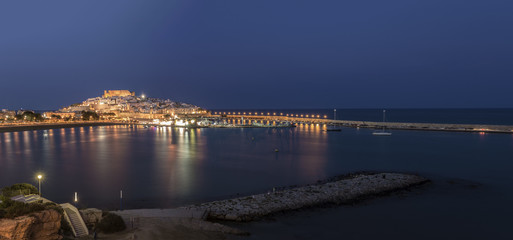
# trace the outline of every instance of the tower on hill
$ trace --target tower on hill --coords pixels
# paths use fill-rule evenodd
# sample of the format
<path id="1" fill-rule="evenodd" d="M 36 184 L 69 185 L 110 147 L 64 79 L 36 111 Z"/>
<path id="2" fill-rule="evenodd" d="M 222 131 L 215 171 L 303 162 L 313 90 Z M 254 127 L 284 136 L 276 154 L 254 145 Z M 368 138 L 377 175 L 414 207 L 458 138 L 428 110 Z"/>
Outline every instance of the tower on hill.
<path id="1" fill-rule="evenodd" d="M 101 97 L 105 98 L 117 96 L 121 97 L 130 96 L 135 96 L 135 92 L 131 92 L 127 90 L 104 90 L 104 95 Z"/>

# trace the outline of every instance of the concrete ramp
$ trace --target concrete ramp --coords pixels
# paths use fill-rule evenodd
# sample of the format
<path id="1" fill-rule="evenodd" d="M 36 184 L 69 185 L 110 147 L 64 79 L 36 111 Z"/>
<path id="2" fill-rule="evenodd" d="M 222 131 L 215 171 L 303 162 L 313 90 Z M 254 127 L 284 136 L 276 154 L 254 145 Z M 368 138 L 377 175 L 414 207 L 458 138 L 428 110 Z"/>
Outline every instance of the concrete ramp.
<path id="1" fill-rule="evenodd" d="M 75 236 L 76 237 L 80 237 L 89 235 L 89 232 L 86 225 L 81 216 L 77 208 L 72 205 L 68 203 L 63 203 L 65 204 L 60 204 L 64 211 L 64 216 L 67 221 L 70 225 L 72 229 L 72 231 Z"/>
<path id="2" fill-rule="evenodd" d="M 140 218 L 164 218 L 185 219 L 191 219 L 202 220 L 206 219 L 207 215 L 208 215 L 206 211 L 202 209 L 200 210 L 194 210 L 179 208 L 173 209 L 138 209 L 118 211 L 113 211 L 112 213 L 116 214 L 122 217 L 127 225 L 131 225 L 131 222 Z"/>

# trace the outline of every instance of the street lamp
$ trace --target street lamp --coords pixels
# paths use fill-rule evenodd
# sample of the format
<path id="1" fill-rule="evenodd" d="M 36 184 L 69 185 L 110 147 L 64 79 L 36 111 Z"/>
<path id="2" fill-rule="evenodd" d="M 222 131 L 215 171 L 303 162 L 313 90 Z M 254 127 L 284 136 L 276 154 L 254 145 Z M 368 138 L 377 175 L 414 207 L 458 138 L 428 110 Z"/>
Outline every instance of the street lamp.
<path id="1" fill-rule="evenodd" d="M 37 178 L 38 178 L 39 188 L 39 195 L 42 196 L 41 191 L 41 183 L 42 175 L 38 175 Z"/>

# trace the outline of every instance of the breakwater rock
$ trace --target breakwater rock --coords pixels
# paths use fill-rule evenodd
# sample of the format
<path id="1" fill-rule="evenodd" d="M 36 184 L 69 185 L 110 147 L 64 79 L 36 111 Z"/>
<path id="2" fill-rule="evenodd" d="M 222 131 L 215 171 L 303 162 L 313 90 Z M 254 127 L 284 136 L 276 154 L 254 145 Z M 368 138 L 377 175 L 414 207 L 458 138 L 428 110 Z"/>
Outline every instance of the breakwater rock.
<path id="1" fill-rule="evenodd" d="M 278 191 L 226 200 L 210 202 L 197 205 L 183 207 L 186 209 L 193 210 L 206 210 L 208 214 L 208 219 L 239 221 L 250 221 L 270 214 L 289 210 L 293 210 L 325 204 L 340 204 L 349 203 L 363 199 L 370 196 L 382 194 L 393 191 L 403 189 L 428 182 L 429 180 L 416 175 L 396 173 L 384 173 L 370 174 L 361 174 L 351 175 L 341 179 L 336 179 L 322 183 Z"/>
<path id="2" fill-rule="evenodd" d="M 86 208 L 88 209 L 79 210 L 80 213 L 83 219 L 85 224 L 92 229 L 92 228 L 102 220 L 102 210 L 94 208 Z"/>

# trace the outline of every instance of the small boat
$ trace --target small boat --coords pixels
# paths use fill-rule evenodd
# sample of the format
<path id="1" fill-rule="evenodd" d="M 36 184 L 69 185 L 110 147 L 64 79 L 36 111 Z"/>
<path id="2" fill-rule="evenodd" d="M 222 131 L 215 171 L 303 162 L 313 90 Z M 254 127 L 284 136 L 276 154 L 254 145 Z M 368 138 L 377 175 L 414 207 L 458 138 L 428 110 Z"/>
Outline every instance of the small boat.
<path id="1" fill-rule="evenodd" d="M 338 132 L 342 130 L 341 128 L 328 128 L 324 131 L 329 132 L 333 131 L 336 132 L 334 131 Z"/>
<path id="2" fill-rule="evenodd" d="M 252 126 L 259 127 L 263 127 L 261 128 L 268 127 L 272 127 L 272 125 L 270 124 L 266 124 L 255 122 L 254 123 L 253 121 Z"/>
<path id="3" fill-rule="evenodd" d="M 390 136 L 393 134 L 389 132 L 383 132 L 377 131 L 379 132 L 373 132 L 372 134 L 376 136 Z"/>
<path id="4" fill-rule="evenodd" d="M 372 133 L 373 135 L 378 136 L 391 136 L 392 134 L 391 132 L 387 132 L 385 131 L 385 127 L 383 124 L 383 129 L 380 131 L 376 131 Z M 383 110 L 383 123 L 385 123 L 385 116 L 386 110 Z"/>

